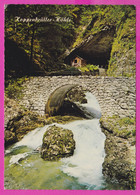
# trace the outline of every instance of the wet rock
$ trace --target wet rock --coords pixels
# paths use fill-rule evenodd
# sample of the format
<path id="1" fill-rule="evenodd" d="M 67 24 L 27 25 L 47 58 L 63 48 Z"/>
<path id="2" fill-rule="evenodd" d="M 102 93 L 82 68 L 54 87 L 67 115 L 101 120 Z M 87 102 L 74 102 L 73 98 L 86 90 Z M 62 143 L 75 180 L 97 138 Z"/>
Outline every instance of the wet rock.
<path id="1" fill-rule="evenodd" d="M 12 132 L 8 130 L 6 130 L 5 133 L 5 141 L 7 145 L 8 143 L 8 145 L 13 143 L 17 141 L 17 139 L 15 133 L 16 132 Z"/>
<path id="2" fill-rule="evenodd" d="M 136 181 L 136 175 L 135 170 L 136 172 L 135 157 L 135 146 L 131 146 L 129 141 L 128 140 L 124 141 L 124 139 L 115 137 L 112 135 L 108 134 L 107 137 L 105 144 L 106 157 L 105 158 L 103 165 L 103 173 L 106 179 L 112 181 L 116 181 L 130 189 L 135 189 Z"/>
<path id="3" fill-rule="evenodd" d="M 72 102 L 87 103 L 87 100 L 85 96 L 86 96 L 85 93 L 87 90 L 80 86 L 77 86 L 73 88 L 66 94 L 66 96 L 65 100 L 68 100 Z"/>
<path id="4" fill-rule="evenodd" d="M 73 138 L 73 134 L 71 130 L 64 129 L 60 127 L 56 127 L 55 125 L 50 127 L 49 128 L 44 135 L 43 140 L 43 142 L 41 150 L 41 157 L 45 160 L 51 160 L 49 161 L 57 160 L 64 157 L 68 157 L 72 155 L 73 155 L 75 147 L 75 142 Z"/>
<path id="5" fill-rule="evenodd" d="M 24 112 L 19 112 L 17 116 L 10 120 L 9 121 L 5 130 L 5 145 L 6 147 L 11 144 L 15 142 L 20 141 L 29 131 L 33 130 L 38 127 L 41 127 L 47 124 L 47 120 L 43 117 L 40 116 L 36 113 L 30 111 L 26 111 Z"/>
<path id="6" fill-rule="evenodd" d="M 19 105 L 16 100 L 8 98 L 6 95 L 4 98 L 4 112 L 5 118 L 4 123 L 5 129 L 8 123 L 10 119 L 11 120 L 24 110 L 19 106 Z"/>
<path id="7" fill-rule="evenodd" d="M 59 116 L 55 116 L 47 118 L 47 124 L 57 123 L 61 124 L 65 124 L 76 120 L 81 120 L 84 118 L 73 116 L 67 116 L 69 115 L 65 116 L 57 115 Z"/>
<path id="8" fill-rule="evenodd" d="M 132 137 L 135 132 L 135 121 L 136 123 L 135 117 L 131 118 L 129 117 L 125 117 L 117 115 L 112 115 L 114 116 L 107 117 L 105 116 L 100 119 L 101 126 L 105 129 L 111 133 L 113 133 L 113 135 L 127 139 L 128 138 Z"/>
<path id="9" fill-rule="evenodd" d="M 106 156 L 103 165 L 103 173 L 106 179 L 110 181 L 116 181 L 130 189 L 135 189 L 136 181 L 136 164 L 135 143 L 135 135 L 134 131 L 131 131 L 132 127 L 135 128 L 135 124 L 133 123 L 132 125 L 133 119 L 129 120 L 128 118 L 123 118 L 123 119 L 116 116 L 112 117 L 104 118 L 102 117 L 100 121 L 101 121 L 102 130 L 105 134 L 106 135 L 105 148 Z M 123 130 L 124 126 L 126 128 L 127 126 L 127 129 Z"/>
<path id="10" fill-rule="evenodd" d="M 73 87 L 66 95 L 62 105 L 59 109 L 58 112 L 59 115 L 67 115 L 80 117 L 85 118 L 91 118 L 86 115 L 86 112 L 81 104 L 83 104 L 87 103 L 86 95 L 84 94 L 88 91 L 81 86 L 77 85 L 78 86 Z"/>
<path id="11" fill-rule="evenodd" d="M 84 111 L 80 108 L 80 105 L 76 105 L 78 104 L 72 102 L 68 100 L 64 101 L 62 105 L 59 109 L 57 113 L 57 115 L 65 116 L 66 115 L 74 116 L 76 117 L 87 118 Z"/>

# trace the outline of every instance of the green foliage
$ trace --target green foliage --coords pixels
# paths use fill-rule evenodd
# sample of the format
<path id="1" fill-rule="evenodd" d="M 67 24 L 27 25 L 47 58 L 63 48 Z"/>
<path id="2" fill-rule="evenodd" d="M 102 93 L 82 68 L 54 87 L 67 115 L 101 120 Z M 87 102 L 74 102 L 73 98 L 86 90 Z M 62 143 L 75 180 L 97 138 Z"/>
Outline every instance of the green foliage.
<path id="1" fill-rule="evenodd" d="M 125 73 L 124 71 L 123 75 L 120 76 L 129 77 L 127 78 L 131 77 L 135 77 L 135 72 L 129 73 Z"/>
<path id="2" fill-rule="evenodd" d="M 116 29 L 125 21 L 127 17 L 133 17 L 135 14 L 135 9 L 133 6 L 129 6 L 117 5 L 118 6 L 111 5 L 105 6 L 107 5 L 96 5 L 91 11 L 90 13 L 89 11 L 89 16 L 92 16 L 92 20 L 91 21 L 84 32 L 83 31 L 83 35 L 87 37 L 91 34 L 95 34 L 101 31 L 105 28 L 105 26 L 115 27 Z"/>
<path id="3" fill-rule="evenodd" d="M 65 51 L 71 44 L 74 38 L 74 21 L 75 15 L 78 10 L 74 5 L 8 5 L 5 11 L 5 33 L 6 37 L 12 39 L 18 43 L 26 52 L 32 61 L 47 70 L 49 69 L 56 70 L 59 65 L 54 66 L 58 60 L 58 59 Z M 28 19 L 41 18 L 46 17 L 54 21 L 52 22 L 23 22 L 16 19 L 17 16 L 24 19 Z M 64 18 L 69 18 L 70 22 L 55 22 L 57 17 Z"/>
<path id="4" fill-rule="evenodd" d="M 20 99 L 23 97 L 23 93 L 22 92 L 23 88 L 22 84 L 27 80 L 29 79 L 26 77 L 21 77 L 23 78 L 11 79 L 7 81 L 6 82 L 5 93 L 9 98 L 13 98 Z"/>
<path id="5" fill-rule="evenodd" d="M 82 23 L 82 21 L 84 21 L 86 15 L 81 15 L 81 23 L 82 25 L 79 26 L 76 32 L 77 33 L 77 37 L 73 47 L 82 43 L 83 39 L 85 39 L 92 35 L 102 32 L 106 29 L 114 29 L 114 37 L 108 68 L 107 72 L 108 76 L 121 76 L 130 77 L 135 76 L 135 70 L 132 70 L 135 65 L 128 64 L 130 63 L 132 58 L 128 57 L 129 61 L 128 63 L 125 59 L 127 58 L 127 53 L 130 49 L 134 49 L 135 47 L 135 31 L 136 15 L 135 8 L 134 6 L 120 5 L 107 5 L 109 6 L 103 5 L 95 5 L 89 12 L 89 14 L 90 22 L 87 18 L 87 22 L 86 24 Z M 124 67 L 122 72 L 120 72 L 121 70 L 121 65 L 122 67 L 125 60 L 125 65 L 126 63 L 129 68 Z"/>
<path id="6" fill-rule="evenodd" d="M 135 128 L 132 132 L 132 135 L 135 136 L 136 136 L 136 132 Z"/>
<path id="7" fill-rule="evenodd" d="M 17 42 L 20 47 L 24 49 L 32 61 L 47 71 L 57 70 L 62 69 L 58 62 L 63 62 L 63 55 L 66 50 L 71 49 L 83 42 L 82 41 L 90 36 L 105 30 L 107 28 L 116 30 L 115 38 L 113 43 L 112 48 L 108 71 L 108 75 L 114 76 L 115 72 L 118 68 L 117 61 L 127 50 L 135 47 L 135 7 L 130 5 L 8 5 L 5 11 L 5 36 Z M 45 16 L 48 18 L 53 20 L 53 22 L 28 22 L 16 21 L 16 16 L 23 18 L 41 18 Z M 71 20 L 68 22 L 55 22 L 56 17 L 64 18 L 68 18 Z M 97 70 L 97 67 L 93 67 L 94 65 L 89 66 L 91 67 L 87 67 L 89 71 Z M 81 71 L 85 71 L 84 69 Z"/>
<path id="8" fill-rule="evenodd" d="M 130 77 L 135 76 L 135 65 L 131 65 L 130 62 L 132 58 L 134 58 L 135 57 L 129 55 L 126 57 L 127 52 L 131 49 L 133 49 L 135 52 L 135 25 L 136 21 L 135 14 L 135 8 L 132 6 L 128 6 L 124 7 L 121 8 L 123 8 L 121 12 L 122 12 L 121 14 L 122 16 L 120 22 L 118 19 L 117 25 L 116 38 L 115 38 L 112 46 L 111 55 L 109 63 L 109 67 L 107 72 L 109 76 L 114 76 L 115 73 L 123 63 L 124 59 L 127 58 L 127 60 L 125 63 L 130 67 L 129 70 L 124 67 L 122 71 L 122 72 L 117 73 L 121 76 Z M 118 62 L 119 60 L 119 64 Z"/>
<path id="9" fill-rule="evenodd" d="M 83 67 L 78 67 L 78 68 L 81 72 L 85 72 L 92 71 L 92 72 L 100 69 L 97 67 L 99 66 L 95 65 L 89 64 Z"/>
<path id="10" fill-rule="evenodd" d="M 77 68 L 82 72 L 86 72 L 90 70 L 85 66 L 86 67 L 81 67 Z"/>
<path id="11" fill-rule="evenodd" d="M 99 69 L 97 65 L 88 64 L 86 67 L 87 67 L 89 71 L 99 70 L 97 69 Z"/>
<path id="12" fill-rule="evenodd" d="M 65 70 L 68 71 L 72 72 L 75 71 L 79 71 L 78 68 L 74 67 L 69 67 Z"/>
<path id="13" fill-rule="evenodd" d="M 83 40 L 83 38 L 79 36 L 74 43 L 72 47 L 74 48 L 80 44 Z"/>

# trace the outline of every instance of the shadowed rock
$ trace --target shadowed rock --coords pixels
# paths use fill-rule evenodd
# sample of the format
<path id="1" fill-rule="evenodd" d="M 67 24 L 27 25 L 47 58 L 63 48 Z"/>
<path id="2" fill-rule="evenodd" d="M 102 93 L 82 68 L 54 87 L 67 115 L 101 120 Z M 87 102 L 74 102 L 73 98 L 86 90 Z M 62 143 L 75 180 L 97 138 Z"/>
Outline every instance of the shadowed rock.
<path id="1" fill-rule="evenodd" d="M 110 57 L 110 54 L 114 37 L 115 30 L 113 29 L 115 28 L 109 28 L 108 26 L 108 29 L 104 29 L 98 33 L 93 35 L 91 35 L 81 43 L 74 48 L 71 52 L 65 59 L 65 63 L 70 64 L 71 64 L 71 60 L 77 56 L 79 56 L 86 60 L 88 64 L 89 63 L 94 64 L 101 65 L 105 68 L 107 68 L 108 61 Z"/>

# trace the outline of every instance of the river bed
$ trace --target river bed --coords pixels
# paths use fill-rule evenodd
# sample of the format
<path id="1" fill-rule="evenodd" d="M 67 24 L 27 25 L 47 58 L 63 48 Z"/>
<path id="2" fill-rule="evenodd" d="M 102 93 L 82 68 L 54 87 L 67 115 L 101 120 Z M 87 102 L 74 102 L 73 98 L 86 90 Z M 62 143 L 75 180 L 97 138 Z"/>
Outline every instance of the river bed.
<path id="1" fill-rule="evenodd" d="M 76 190 L 93 190 L 116 189 L 122 189 L 121 185 L 114 183 L 107 183 L 104 178 L 102 172 L 102 165 L 105 157 L 104 144 L 106 137 L 102 132 L 100 126 L 99 119 L 101 116 L 101 112 L 100 107 L 95 97 L 91 93 L 87 93 L 86 96 L 88 103 L 83 105 L 90 113 L 93 117 L 92 119 L 78 120 L 64 125 L 60 124 L 56 124 L 55 125 L 63 128 L 72 130 L 76 144 L 76 148 L 73 156 L 66 158 L 60 160 L 55 162 L 49 161 L 44 161 L 40 156 L 39 152 L 42 142 L 42 138 L 48 127 L 54 124 L 48 125 L 41 128 L 38 128 L 28 133 L 22 140 L 8 148 L 5 152 L 5 189 L 60 189 L 67 190 L 65 189 Z"/>

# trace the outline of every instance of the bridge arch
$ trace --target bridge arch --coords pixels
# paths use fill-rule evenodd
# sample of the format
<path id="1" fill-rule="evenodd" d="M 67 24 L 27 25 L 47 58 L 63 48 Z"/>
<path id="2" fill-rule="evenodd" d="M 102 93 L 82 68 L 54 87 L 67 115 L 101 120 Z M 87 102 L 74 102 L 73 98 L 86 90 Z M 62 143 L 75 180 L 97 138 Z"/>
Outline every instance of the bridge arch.
<path id="1" fill-rule="evenodd" d="M 24 88 L 23 92 L 24 96 L 22 100 L 21 99 L 20 104 L 29 109 L 36 112 L 41 115 L 45 115 L 45 106 L 50 95 L 51 94 L 58 88 L 64 85 L 76 85 L 81 86 L 86 89 L 93 94 L 96 98 L 99 104 L 101 109 L 102 115 L 109 115 L 111 116 L 115 114 L 125 117 L 134 117 L 136 112 L 135 107 L 136 109 L 135 102 L 136 95 L 135 86 L 135 78 L 127 78 L 119 77 L 121 78 L 106 77 L 84 76 L 54 76 L 50 77 L 47 76 L 43 77 L 35 77 L 29 80 L 24 84 Z"/>
<path id="2" fill-rule="evenodd" d="M 93 114 L 91 116 L 91 112 L 87 113 L 88 112 L 83 110 L 86 108 L 82 107 L 82 104 L 88 103 L 88 101 L 86 97 L 87 92 L 91 97 L 91 93 L 89 94 L 89 91 L 81 86 L 77 84 L 65 84 L 67 85 L 63 85 L 55 89 L 50 95 L 45 106 L 45 112 L 46 116 L 65 115 L 69 115 L 80 116 L 86 118 L 93 118 Z M 96 110 L 97 105 L 92 109 L 92 113 L 93 112 L 97 114 L 94 114 L 94 117 L 100 117 L 101 115 L 100 111 L 98 110 Z M 96 99 L 94 98 L 96 97 L 92 96 L 93 99 Z M 88 105 L 90 106 L 92 107 L 92 105 Z M 97 103 L 97 101 L 96 100 L 96 105 Z"/>

